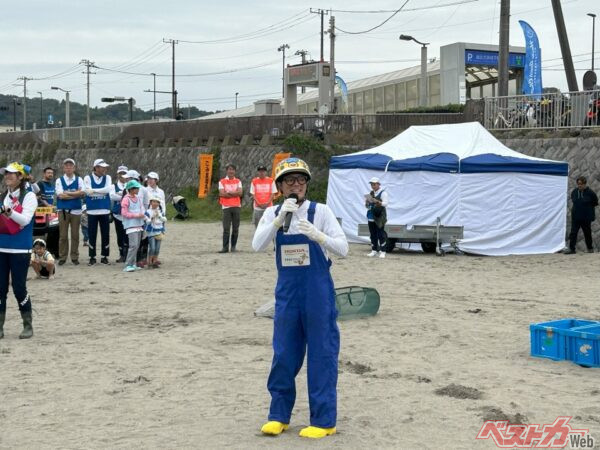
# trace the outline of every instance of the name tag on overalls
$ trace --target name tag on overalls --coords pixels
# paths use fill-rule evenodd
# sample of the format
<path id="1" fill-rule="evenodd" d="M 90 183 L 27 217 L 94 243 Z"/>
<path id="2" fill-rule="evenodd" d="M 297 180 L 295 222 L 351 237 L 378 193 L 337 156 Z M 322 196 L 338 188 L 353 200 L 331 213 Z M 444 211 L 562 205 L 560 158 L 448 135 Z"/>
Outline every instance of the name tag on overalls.
<path id="1" fill-rule="evenodd" d="M 310 259 L 309 244 L 296 244 L 294 245 L 281 245 L 281 261 L 283 267 L 304 266 L 310 266 Z"/>

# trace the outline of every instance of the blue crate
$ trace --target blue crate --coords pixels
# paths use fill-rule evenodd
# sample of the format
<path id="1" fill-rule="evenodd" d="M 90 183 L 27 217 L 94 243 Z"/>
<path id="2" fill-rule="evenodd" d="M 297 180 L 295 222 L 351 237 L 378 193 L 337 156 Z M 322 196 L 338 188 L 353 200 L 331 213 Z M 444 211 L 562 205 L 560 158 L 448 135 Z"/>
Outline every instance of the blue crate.
<path id="1" fill-rule="evenodd" d="M 596 323 L 598 324 L 576 327 L 566 332 L 567 344 L 567 358 L 575 363 L 585 367 L 600 367 L 600 323 Z"/>
<path id="2" fill-rule="evenodd" d="M 531 356 L 548 358 L 554 360 L 567 360 L 569 353 L 567 343 L 567 332 L 573 328 L 594 325 L 600 326 L 600 322 L 570 318 L 535 324 L 530 324 Z"/>

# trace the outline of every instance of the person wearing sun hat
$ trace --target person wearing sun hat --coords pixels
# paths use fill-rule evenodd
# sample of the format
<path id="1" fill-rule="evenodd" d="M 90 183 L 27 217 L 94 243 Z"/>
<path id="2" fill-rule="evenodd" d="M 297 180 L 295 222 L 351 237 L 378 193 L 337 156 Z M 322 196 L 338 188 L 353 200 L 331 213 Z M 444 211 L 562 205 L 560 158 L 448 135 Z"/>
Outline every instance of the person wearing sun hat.
<path id="1" fill-rule="evenodd" d="M 72 158 L 66 158 L 63 162 L 63 175 L 56 180 L 55 189 L 57 200 L 56 206 L 59 218 L 59 257 L 58 265 L 62 265 L 66 262 L 70 247 L 70 257 L 73 264 L 78 266 L 79 262 L 79 241 L 82 210 L 82 199 L 85 195 L 83 179 L 75 174 L 76 163 Z M 70 229 L 70 241 L 69 238 L 69 227 Z"/>
<path id="2" fill-rule="evenodd" d="M 97 247 L 96 249 L 98 227 L 100 228 L 101 238 L 101 264 L 108 264 L 109 249 L 110 239 L 109 241 L 111 204 L 110 195 L 112 183 L 111 177 L 106 173 L 109 166 L 103 159 L 96 159 L 93 164 L 93 173 L 84 177 L 84 182 L 86 194 L 85 202 L 87 207 L 88 221 L 88 232 L 89 238 L 88 243 L 89 261 L 88 265 L 92 266 L 96 263 Z"/>
<path id="3" fill-rule="evenodd" d="M 307 354 L 307 371 L 310 418 L 310 425 L 300 430 L 300 436 L 310 438 L 322 438 L 336 433 L 338 359 L 340 342 L 339 331 L 336 321 L 335 292 L 330 270 L 329 252 L 344 257 L 348 251 L 348 245 L 345 235 L 334 214 L 327 205 L 307 200 L 308 185 L 311 179 L 309 167 L 302 159 L 288 157 L 275 167 L 275 182 L 284 199 L 283 205 L 267 207 L 258 225 L 252 243 L 255 252 L 269 248 L 275 238 L 277 275 L 273 341 L 273 358 L 267 386 L 272 398 L 267 421 L 260 430 L 265 434 L 277 435 L 288 429 L 296 396 L 295 379 Z M 288 216 L 291 220 L 285 224 Z"/>
<path id="4" fill-rule="evenodd" d="M 9 280 L 16 299 L 23 323 L 23 331 L 20 335 L 19 339 L 27 339 L 33 336 L 31 299 L 28 293 L 26 284 L 33 238 L 33 221 L 35 210 L 38 204 L 36 195 L 26 189 L 27 176 L 24 166 L 16 161 L 0 170 L 0 174 L 4 175 L 3 182 L 7 189 L 0 196 L 0 203 L 2 207 L 0 211 L 0 339 L 4 337 L 3 327 L 5 322 Z"/>
<path id="5" fill-rule="evenodd" d="M 371 192 L 365 195 L 365 206 L 367 209 L 367 216 L 371 242 L 372 246 L 372 251 L 366 256 L 373 257 L 379 254 L 379 258 L 385 258 L 386 254 L 386 249 L 387 235 L 384 228 L 387 221 L 387 215 L 386 208 L 389 202 L 388 194 L 381 186 L 380 178 L 372 177 L 369 181 Z"/>
<path id="6" fill-rule="evenodd" d="M 142 200 L 138 195 L 141 186 L 139 182 L 135 180 L 129 180 L 125 186 L 127 192 L 123 197 L 121 204 L 121 214 L 123 218 L 123 223 L 129 244 L 127 256 L 126 256 L 124 272 L 131 272 L 137 270 L 136 261 L 137 252 L 140 244 L 145 222 L 145 209 Z"/>

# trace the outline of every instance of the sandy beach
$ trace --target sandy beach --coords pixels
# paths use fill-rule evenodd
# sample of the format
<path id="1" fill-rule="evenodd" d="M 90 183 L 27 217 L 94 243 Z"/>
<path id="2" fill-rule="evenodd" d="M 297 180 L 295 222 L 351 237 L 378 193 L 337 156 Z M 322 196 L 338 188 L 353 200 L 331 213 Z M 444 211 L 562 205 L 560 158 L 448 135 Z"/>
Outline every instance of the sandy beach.
<path id="1" fill-rule="evenodd" d="M 278 438 L 263 437 L 258 430 L 266 418 L 269 402 L 266 381 L 270 366 L 272 320 L 253 317 L 254 310 L 272 298 L 276 274 L 273 251 L 256 254 L 251 250 L 252 225 L 242 224 L 238 253 L 219 255 L 221 224 L 170 223 L 163 245 L 161 269 L 122 273 L 120 265 L 74 266 L 69 263 L 59 268 L 55 281 L 29 280 L 28 285 L 34 308 L 34 339 L 18 341 L 21 325 L 14 297 L 9 293 L 5 337 L 0 343 L 0 449 L 215 448 L 432 448 L 497 448 L 491 440 L 477 441 L 475 437 L 485 419 L 547 424 L 562 416 L 572 416 L 572 426 L 587 429 L 600 445 L 599 369 L 586 369 L 570 363 L 529 357 L 529 323 L 571 317 L 600 320 L 598 309 L 600 254 L 487 257 L 393 253 L 384 260 L 367 259 L 368 246 L 352 245 L 347 259 L 333 258 L 332 274 L 337 287 L 352 285 L 376 287 L 381 295 L 380 313 L 373 318 L 340 322 L 341 340 L 338 391 L 338 434 L 318 442 L 298 438 L 298 430 L 309 423 L 305 367 L 297 378 L 298 396 L 290 429 Z M 86 249 L 81 248 L 82 260 L 87 262 Z"/>

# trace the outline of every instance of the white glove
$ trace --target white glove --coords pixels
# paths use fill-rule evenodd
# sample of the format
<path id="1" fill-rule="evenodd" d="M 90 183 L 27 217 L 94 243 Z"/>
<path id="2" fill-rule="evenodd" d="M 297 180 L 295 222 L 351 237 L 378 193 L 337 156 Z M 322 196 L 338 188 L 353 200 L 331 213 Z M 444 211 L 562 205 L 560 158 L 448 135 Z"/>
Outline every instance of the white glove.
<path id="1" fill-rule="evenodd" d="M 89 196 L 93 196 L 94 194 L 94 190 L 90 189 L 86 189 L 85 191 L 88 197 Z"/>
<path id="2" fill-rule="evenodd" d="M 300 219 L 298 223 L 298 229 L 302 235 L 306 235 L 310 239 L 322 245 L 324 245 L 327 237 L 324 233 L 316 229 L 316 227 L 306 219 Z"/>
<path id="3" fill-rule="evenodd" d="M 278 215 L 276 217 L 273 222 L 273 226 L 278 230 L 282 226 L 284 222 L 288 212 L 293 214 L 298 210 L 299 206 L 296 199 L 288 198 L 283 203 Z"/>

